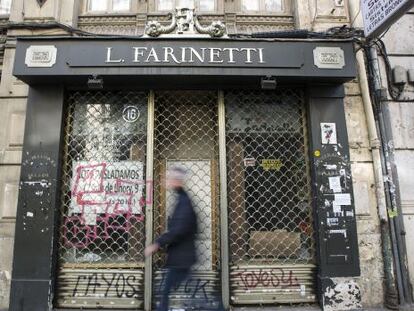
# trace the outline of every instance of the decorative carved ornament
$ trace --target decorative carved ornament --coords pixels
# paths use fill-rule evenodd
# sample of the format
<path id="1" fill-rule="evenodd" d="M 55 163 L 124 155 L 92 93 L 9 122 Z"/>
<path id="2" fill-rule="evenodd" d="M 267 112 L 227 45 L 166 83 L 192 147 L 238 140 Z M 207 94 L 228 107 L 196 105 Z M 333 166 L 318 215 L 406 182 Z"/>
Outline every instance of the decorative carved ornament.
<path id="1" fill-rule="evenodd" d="M 163 34 L 170 34 L 174 32 L 177 34 L 195 35 L 196 34 L 207 34 L 214 38 L 223 37 L 226 33 L 226 28 L 225 24 L 220 21 L 214 21 L 208 26 L 202 26 L 199 22 L 197 17 L 194 13 L 194 9 L 184 8 L 178 8 L 175 10 L 175 14 L 170 14 L 171 23 L 167 26 L 163 26 L 160 22 L 156 21 L 149 21 L 146 26 L 145 33 L 149 36 L 153 37 L 157 37 Z"/>
<path id="2" fill-rule="evenodd" d="M 37 2 L 41 8 L 43 5 L 44 5 L 47 0 L 37 0 Z"/>

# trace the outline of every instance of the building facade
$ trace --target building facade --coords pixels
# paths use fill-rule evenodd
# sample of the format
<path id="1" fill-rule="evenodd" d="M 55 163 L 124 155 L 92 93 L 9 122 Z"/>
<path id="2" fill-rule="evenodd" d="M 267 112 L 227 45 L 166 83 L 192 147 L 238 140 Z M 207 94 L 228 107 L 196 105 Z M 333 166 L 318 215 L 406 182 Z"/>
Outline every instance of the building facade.
<path id="1" fill-rule="evenodd" d="M 393 25 L 383 36 L 383 47 L 378 49 L 379 73 L 377 78 L 382 108 L 383 120 L 383 140 L 387 142 L 388 155 L 387 160 L 390 168 L 387 174 L 391 189 L 395 189 L 395 196 L 393 200 L 400 216 L 396 218 L 396 237 L 401 236 L 405 239 L 407 257 L 400 264 L 409 271 L 409 276 L 401 278 L 399 286 L 406 291 L 406 296 L 412 295 L 413 287 L 414 256 L 412 224 L 413 220 L 412 179 L 413 165 L 411 159 L 413 155 L 413 138 L 412 134 L 413 128 L 413 105 L 414 100 L 413 91 L 413 67 L 412 40 L 398 40 L 406 35 L 412 33 L 414 25 L 414 14 L 412 9 Z"/>
<path id="2" fill-rule="evenodd" d="M 193 277 L 175 291 L 173 303 L 178 306 L 190 296 L 196 297 L 205 305 L 212 304 L 215 296 L 221 296 L 226 307 L 292 304 L 318 304 L 325 310 L 343 310 L 382 306 L 390 287 L 383 281 L 388 261 L 381 223 L 389 221 L 378 169 L 378 140 L 373 135 L 367 72 L 352 38 L 326 37 L 300 38 L 292 31 L 300 29 L 322 32 L 341 25 L 360 26 L 357 1 L 211 0 L 181 2 L 172 0 L 125 1 L 15 0 L 0 2 L 3 9 L 1 99 L 0 109 L 4 122 L 0 135 L 0 306 L 16 310 L 73 309 L 150 309 L 156 303 L 158 290 L 164 281 L 163 254 L 145 260 L 142 249 L 164 230 L 173 197 L 163 185 L 166 169 L 178 164 L 189 171 L 188 187 L 197 208 L 200 226 L 197 246 L 199 257 Z M 393 127 L 394 136 L 407 138 L 394 148 L 406 229 L 412 220 L 409 212 L 410 180 L 404 156 L 410 156 L 410 123 L 397 118 L 392 121 L 407 126 Z M 409 104 L 390 102 L 390 109 L 397 109 L 403 115 Z M 410 57 L 398 50 L 394 62 Z M 285 38 L 271 38 L 274 32 L 285 33 Z M 392 31 L 387 34 L 392 45 Z"/>

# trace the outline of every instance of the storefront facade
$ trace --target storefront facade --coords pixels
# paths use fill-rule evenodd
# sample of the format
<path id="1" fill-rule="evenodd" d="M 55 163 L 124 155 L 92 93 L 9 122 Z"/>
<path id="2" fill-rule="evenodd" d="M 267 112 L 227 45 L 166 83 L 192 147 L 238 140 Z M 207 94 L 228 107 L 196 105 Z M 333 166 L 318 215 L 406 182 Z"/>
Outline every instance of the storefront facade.
<path id="1" fill-rule="evenodd" d="M 360 306 L 359 289 L 349 279 L 360 275 L 355 211 L 344 104 L 344 84 L 356 76 L 353 42 L 337 40 L 265 40 L 190 38 L 147 38 L 135 39 L 71 38 L 20 38 L 16 50 L 14 75 L 30 85 L 17 216 L 10 306 L 12 310 L 79 309 L 152 309 L 164 276 L 162 255 L 149 259 L 143 258 L 143 248 L 164 230 L 173 198 L 162 183 L 167 169 L 175 164 L 185 167 L 189 173 L 187 185 L 196 207 L 200 225 L 197 247 L 199 258 L 193 277 L 175 291 L 174 302 L 177 306 L 188 297 L 196 297 L 208 306 L 218 294 L 226 306 L 309 303 L 319 302 L 324 309 L 334 308 L 338 294 L 351 297 L 352 306 Z"/>

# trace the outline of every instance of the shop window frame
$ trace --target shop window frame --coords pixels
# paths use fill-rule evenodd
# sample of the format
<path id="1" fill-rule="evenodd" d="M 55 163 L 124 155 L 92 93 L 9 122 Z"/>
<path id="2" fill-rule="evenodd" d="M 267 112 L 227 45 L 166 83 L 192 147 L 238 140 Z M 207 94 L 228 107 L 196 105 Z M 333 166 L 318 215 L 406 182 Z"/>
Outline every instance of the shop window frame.
<path id="1" fill-rule="evenodd" d="M 207 15 L 211 14 L 212 15 L 220 13 L 223 13 L 224 9 L 223 8 L 223 1 L 221 0 L 213 0 L 214 2 L 214 10 L 210 11 L 201 11 L 200 8 L 200 3 L 199 5 L 200 0 L 194 0 L 195 4 L 194 8 L 196 13 L 200 14 L 201 15 Z M 151 0 L 149 8 L 149 12 L 153 14 L 164 14 L 169 13 L 177 7 L 177 4 L 179 0 L 173 0 L 175 4 L 172 10 L 159 10 L 158 8 L 158 4 L 159 0 Z"/>
<path id="2" fill-rule="evenodd" d="M 1 12 L 0 10 L 0 19 L 6 19 L 6 18 L 8 19 L 11 13 L 12 6 L 13 4 L 13 0 L 10 1 L 10 6 L 9 6 L 7 14 L 6 12 Z M 4 0 L 0 0 L 0 6 L 1 8 L 1 4 L 2 4 Z"/>
<path id="3" fill-rule="evenodd" d="M 265 0 L 257 0 L 259 3 L 259 10 L 243 10 L 242 0 L 238 0 L 236 5 L 237 5 L 236 9 L 238 13 L 242 15 L 271 16 L 278 16 L 282 15 L 291 16 L 293 7 L 292 6 L 292 1 L 288 0 L 281 0 L 282 10 L 280 11 L 267 11 L 265 8 Z"/>
<path id="4" fill-rule="evenodd" d="M 113 10 L 113 0 L 105 0 L 106 2 L 106 9 L 104 10 L 91 10 L 90 8 L 90 4 L 91 0 L 83 0 L 81 4 L 81 15 L 131 15 L 135 13 L 136 13 L 137 9 L 136 1 L 130 0 L 129 1 L 129 9 L 125 10 Z"/>

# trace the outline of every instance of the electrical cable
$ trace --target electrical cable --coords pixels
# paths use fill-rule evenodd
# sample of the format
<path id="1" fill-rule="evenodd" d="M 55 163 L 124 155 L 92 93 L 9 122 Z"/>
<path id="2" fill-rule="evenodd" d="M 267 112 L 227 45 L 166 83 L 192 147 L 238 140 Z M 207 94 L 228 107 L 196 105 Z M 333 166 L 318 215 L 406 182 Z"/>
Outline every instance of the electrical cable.
<path id="1" fill-rule="evenodd" d="M 353 39 L 356 41 L 360 41 L 363 36 L 363 31 L 355 28 L 351 28 L 345 25 L 344 26 L 334 27 L 330 28 L 323 32 L 317 32 L 306 30 L 302 30 L 300 29 L 296 30 L 282 31 L 260 32 L 252 33 L 251 35 L 241 34 L 239 35 L 255 38 L 299 38 L 306 39 L 310 38 L 329 39 Z M 238 36 L 237 34 L 234 36 Z"/>
<path id="2" fill-rule="evenodd" d="M 298 29 L 299 30 L 260 32 L 249 34 L 233 34 L 229 37 L 236 38 L 263 38 L 274 39 L 278 38 L 283 39 L 334 39 L 353 40 L 358 46 L 358 50 L 362 49 L 365 45 L 370 47 L 373 45 L 376 47 L 384 61 L 386 72 L 388 91 L 393 101 L 400 102 L 413 102 L 414 99 L 400 99 L 403 92 L 403 87 L 398 87 L 393 84 L 392 79 L 392 67 L 382 38 L 388 30 L 382 34 L 380 38 L 373 40 L 365 40 L 363 30 L 343 25 L 343 26 L 333 27 L 322 32 L 318 32 Z M 35 22 L 24 22 L 14 23 L 10 22 L 0 26 L 0 30 L 15 29 L 29 29 L 33 30 L 40 29 L 50 29 L 59 28 L 74 36 L 101 38 L 123 38 L 127 39 L 142 38 L 142 35 L 135 36 L 127 35 L 123 35 L 97 34 L 86 31 L 58 22 L 47 22 L 43 23 Z"/>
<path id="3" fill-rule="evenodd" d="M 0 30 L 13 29 L 28 29 L 32 30 L 41 29 L 50 29 L 59 28 L 67 32 L 72 35 L 75 35 L 89 37 L 122 38 L 140 38 L 143 36 L 127 36 L 123 35 L 121 36 L 117 35 L 103 34 L 97 34 L 85 31 L 62 23 L 56 22 L 47 22 L 43 23 L 33 22 L 21 22 L 17 23 L 9 22 L 0 26 Z"/>
<path id="4" fill-rule="evenodd" d="M 392 100 L 396 102 L 414 102 L 414 98 L 412 99 L 402 99 L 400 98 L 404 91 L 404 86 L 399 87 L 394 85 L 391 78 L 392 76 L 392 68 L 387 51 L 385 44 L 382 39 L 378 38 L 378 39 L 373 40 L 372 39 L 371 44 L 375 45 L 375 46 L 379 52 L 379 55 L 383 58 L 385 66 L 386 75 L 387 81 L 387 88 Z"/>

